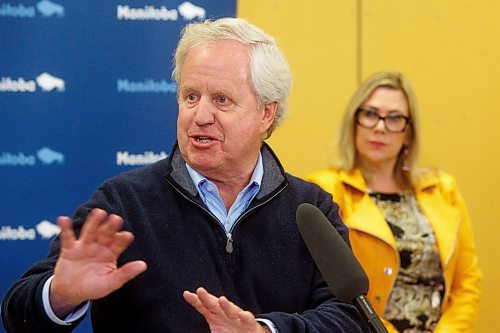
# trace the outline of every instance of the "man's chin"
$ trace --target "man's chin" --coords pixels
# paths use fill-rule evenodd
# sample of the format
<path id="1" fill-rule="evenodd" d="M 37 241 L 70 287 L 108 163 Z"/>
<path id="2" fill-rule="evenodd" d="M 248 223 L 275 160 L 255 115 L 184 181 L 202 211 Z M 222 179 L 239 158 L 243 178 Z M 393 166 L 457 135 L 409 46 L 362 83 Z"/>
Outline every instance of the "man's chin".
<path id="1" fill-rule="evenodd" d="M 200 173 L 212 171 L 216 169 L 216 164 L 213 158 L 213 156 L 208 156 L 202 157 L 198 156 L 194 157 L 190 156 L 191 158 L 186 159 L 186 160 L 191 167 Z"/>

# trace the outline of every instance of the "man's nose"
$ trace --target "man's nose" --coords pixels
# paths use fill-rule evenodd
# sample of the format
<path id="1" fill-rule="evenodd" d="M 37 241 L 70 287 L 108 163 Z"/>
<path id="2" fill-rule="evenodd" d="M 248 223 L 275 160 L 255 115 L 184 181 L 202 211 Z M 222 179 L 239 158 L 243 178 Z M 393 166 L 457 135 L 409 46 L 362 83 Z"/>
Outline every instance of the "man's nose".
<path id="1" fill-rule="evenodd" d="M 214 123 L 215 119 L 215 115 L 216 109 L 212 102 L 209 98 L 204 98 L 202 97 L 196 107 L 194 118 L 194 122 L 199 126 Z"/>

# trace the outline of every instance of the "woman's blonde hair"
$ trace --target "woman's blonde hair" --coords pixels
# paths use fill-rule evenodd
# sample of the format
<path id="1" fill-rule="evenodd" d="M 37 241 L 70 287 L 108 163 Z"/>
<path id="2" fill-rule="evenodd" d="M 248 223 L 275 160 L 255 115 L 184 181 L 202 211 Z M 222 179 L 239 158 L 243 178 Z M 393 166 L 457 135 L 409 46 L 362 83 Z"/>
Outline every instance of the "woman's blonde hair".
<path id="1" fill-rule="evenodd" d="M 419 123 L 418 110 L 415 93 L 408 79 L 401 73 L 394 71 L 383 71 L 375 74 L 363 81 L 349 101 L 341 122 L 341 127 L 339 133 L 339 152 L 338 167 L 348 172 L 353 170 L 358 165 L 355 142 L 356 128 L 356 112 L 360 107 L 371 95 L 377 88 L 382 87 L 390 88 L 402 91 L 406 97 L 408 103 L 410 122 L 407 128 L 408 144 L 403 147 L 399 154 L 395 169 L 396 176 L 401 177 L 410 183 L 413 183 L 415 169 L 418 157 L 419 143 Z M 403 170 L 403 165 L 409 168 L 409 173 Z"/>

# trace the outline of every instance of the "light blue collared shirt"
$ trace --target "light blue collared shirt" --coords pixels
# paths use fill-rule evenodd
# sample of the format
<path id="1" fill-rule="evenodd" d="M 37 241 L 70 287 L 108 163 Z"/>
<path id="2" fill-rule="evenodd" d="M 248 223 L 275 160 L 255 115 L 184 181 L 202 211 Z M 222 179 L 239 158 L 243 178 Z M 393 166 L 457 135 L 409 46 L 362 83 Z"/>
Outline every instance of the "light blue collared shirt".
<path id="1" fill-rule="evenodd" d="M 235 201 L 228 212 L 219 194 L 219 192 L 215 184 L 193 169 L 186 163 L 186 167 L 189 174 L 193 181 L 202 200 L 212 214 L 214 214 L 229 235 L 235 222 L 248 207 L 260 188 L 264 172 L 261 152 L 259 152 L 257 163 L 248 185 L 239 193 Z M 270 329 L 272 333 L 279 333 L 272 321 L 262 318 L 257 318 L 256 320 L 265 324 Z"/>
<path id="2" fill-rule="evenodd" d="M 223 226 L 227 233 L 230 233 L 235 222 L 248 207 L 260 188 L 263 176 L 263 165 L 261 153 L 259 152 L 257 163 L 249 183 L 238 195 L 235 201 L 228 212 L 225 206 L 214 183 L 193 169 L 186 163 L 186 167 L 189 174 L 193 181 L 202 200 L 207 207 L 217 218 Z"/>

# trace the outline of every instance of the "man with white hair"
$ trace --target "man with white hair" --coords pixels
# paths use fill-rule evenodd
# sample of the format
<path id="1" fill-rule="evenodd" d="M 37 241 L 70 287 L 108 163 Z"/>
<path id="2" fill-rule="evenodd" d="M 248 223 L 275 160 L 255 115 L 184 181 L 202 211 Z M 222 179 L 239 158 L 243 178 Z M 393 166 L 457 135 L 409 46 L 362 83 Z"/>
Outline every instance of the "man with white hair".
<path id="1" fill-rule="evenodd" d="M 8 332 L 71 332 L 91 304 L 93 332 L 252 332 L 370 332 L 353 305 L 340 302 L 333 296 L 310 255 L 295 222 L 296 208 L 305 201 L 320 208 L 348 243 L 348 235 L 331 196 L 317 186 L 287 174 L 265 141 L 283 119 L 291 81 L 288 65 L 272 37 L 242 19 L 228 18 L 190 24 L 184 30 L 175 55 L 174 77 L 178 86 L 178 104 L 177 141 L 168 157 L 152 165 L 114 177 L 104 183 L 87 203 L 78 208 L 73 218 L 59 217 L 58 222 L 62 230 L 59 239 L 54 241 L 48 259 L 34 265 L 9 291 L 3 302 L 2 315 Z"/>

